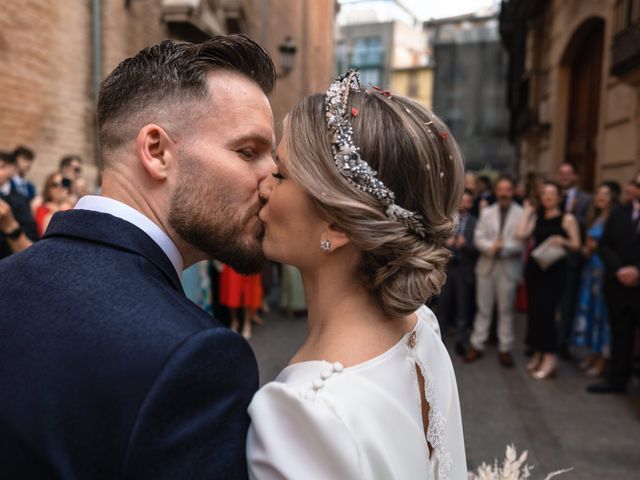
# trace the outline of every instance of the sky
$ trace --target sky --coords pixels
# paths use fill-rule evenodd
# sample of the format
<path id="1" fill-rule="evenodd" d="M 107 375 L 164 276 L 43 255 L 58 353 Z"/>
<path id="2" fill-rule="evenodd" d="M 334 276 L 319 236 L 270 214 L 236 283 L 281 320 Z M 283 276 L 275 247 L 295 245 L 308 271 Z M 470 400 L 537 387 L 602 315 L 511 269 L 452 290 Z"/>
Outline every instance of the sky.
<path id="1" fill-rule="evenodd" d="M 413 10 L 420 19 L 439 18 L 459 15 L 474 12 L 491 7 L 497 3 L 496 0 L 401 0 L 406 6 Z"/>
<path id="2" fill-rule="evenodd" d="M 397 0 L 413 11 L 416 16 L 423 21 L 432 18 L 439 18 L 453 16 L 475 12 L 497 5 L 500 0 Z M 363 0 L 340 0 L 341 4 L 358 3 L 364 2 Z"/>

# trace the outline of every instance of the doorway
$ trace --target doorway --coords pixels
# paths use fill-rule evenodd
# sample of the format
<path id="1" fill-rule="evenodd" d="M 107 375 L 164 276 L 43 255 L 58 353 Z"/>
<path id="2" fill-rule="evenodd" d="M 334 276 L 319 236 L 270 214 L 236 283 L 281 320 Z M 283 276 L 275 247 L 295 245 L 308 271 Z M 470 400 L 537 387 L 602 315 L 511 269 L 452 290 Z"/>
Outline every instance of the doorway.
<path id="1" fill-rule="evenodd" d="M 594 190 L 597 152 L 597 142 L 604 35 L 604 21 L 596 18 L 585 21 L 572 38 L 565 54 L 565 64 L 569 69 L 569 97 L 567 121 L 567 136 L 565 161 L 573 165 L 580 176 L 580 182 L 583 189 L 590 191 Z"/>

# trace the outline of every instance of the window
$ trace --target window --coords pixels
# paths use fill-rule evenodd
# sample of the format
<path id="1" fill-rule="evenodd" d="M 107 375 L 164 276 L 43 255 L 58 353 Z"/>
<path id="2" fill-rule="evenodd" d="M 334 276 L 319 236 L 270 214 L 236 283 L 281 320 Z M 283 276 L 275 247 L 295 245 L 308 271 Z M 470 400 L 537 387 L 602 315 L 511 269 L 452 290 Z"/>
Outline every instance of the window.
<path id="1" fill-rule="evenodd" d="M 381 40 L 379 37 L 370 37 L 368 38 L 358 38 L 354 40 L 351 63 L 355 66 L 359 66 L 361 67 L 373 65 L 381 65 L 383 62 L 383 52 Z"/>
<path id="2" fill-rule="evenodd" d="M 382 83 L 382 79 L 381 70 L 378 68 L 364 68 L 360 70 L 360 75 L 363 85 L 367 86 L 370 84 L 376 86 L 380 86 Z"/>

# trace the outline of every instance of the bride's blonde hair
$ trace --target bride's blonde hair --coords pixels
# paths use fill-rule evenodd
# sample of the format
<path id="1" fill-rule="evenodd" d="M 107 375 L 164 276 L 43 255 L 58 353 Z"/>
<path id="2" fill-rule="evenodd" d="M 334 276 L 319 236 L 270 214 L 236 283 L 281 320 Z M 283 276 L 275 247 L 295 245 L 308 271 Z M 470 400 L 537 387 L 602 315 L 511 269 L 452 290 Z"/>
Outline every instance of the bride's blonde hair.
<path id="1" fill-rule="evenodd" d="M 324 112 L 324 95 L 318 94 L 304 97 L 283 121 L 289 174 L 310 196 L 321 217 L 346 234 L 363 253 L 359 269 L 363 284 L 372 294 L 387 315 L 398 318 L 412 313 L 440 290 L 446 278 L 445 268 L 451 252 L 443 244 L 454 231 L 456 215 L 463 191 L 464 162 L 457 145 L 444 123 L 431 112 L 416 102 L 404 97 L 375 92 L 350 92 L 348 109 L 356 115 L 351 118 L 355 143 L 360 149 L 361 156 L 378 174 L 378 178 L 395 193 L 395 204 L 422 216 L 426 231 L 426 238 L 422 238 L 398 221 L 389 219 L 377 198 L 356 188 L 341 175 L 333 160 Z"/>

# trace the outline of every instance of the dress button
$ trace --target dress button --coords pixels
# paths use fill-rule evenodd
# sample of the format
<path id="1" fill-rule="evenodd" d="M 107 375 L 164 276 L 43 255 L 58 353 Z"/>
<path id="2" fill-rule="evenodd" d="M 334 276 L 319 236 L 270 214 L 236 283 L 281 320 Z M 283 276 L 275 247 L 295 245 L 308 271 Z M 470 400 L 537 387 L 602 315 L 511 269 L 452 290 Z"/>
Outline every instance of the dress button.
<path id="1" fill-rule="evenodd" d="M 344 370 L 344 366 L 339 362 L 335 362 L 333 365 L 333 368 L 334 372 L 339 373 L 343 371 Z"/>
<path id="2" fill-rule="evenodd" d="M 408 340 L 408 344 L 411 349 L 415 348 L 416 344 L 416 333 L 414 330 L 410 335 Z"/>
<path id="3" fill-rule="evenodd" d="M 326 370 L 321 373 L 321 375 L 322 379 L 326 380 L 327 379 L 332 375 L 332 371 L 328 370 Z"/>
<path id="4" fill-rule="evenodd" d="M 316 379 L 313 383 L 313 387 L 316 391 L 317 390 L 321 389 L 324 385 L 324 381 L 321 379 Z"/>

